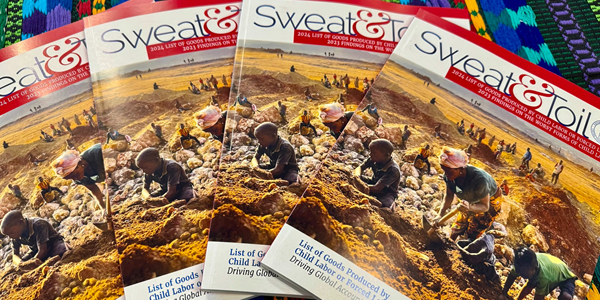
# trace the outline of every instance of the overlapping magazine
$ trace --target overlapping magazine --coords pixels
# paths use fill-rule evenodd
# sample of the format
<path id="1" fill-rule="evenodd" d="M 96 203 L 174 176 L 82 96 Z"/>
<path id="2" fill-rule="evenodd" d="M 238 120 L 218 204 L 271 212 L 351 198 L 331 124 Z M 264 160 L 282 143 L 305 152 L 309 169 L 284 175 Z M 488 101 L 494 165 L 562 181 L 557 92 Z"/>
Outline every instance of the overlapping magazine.
<path id="1" fill-rule="evenodd" d="M 276 274 L 261 268 L 260 262 L 291 210 L 333 145 L 348 120 L 419 8 L 410 6 L 397 6 L 375 1 L 288 1 L 252 0 L 243 2 L 239 38 L 226 126 L 226 139 L 223 149 L 207 252 L 207 256 L 202 286 L 202 290 L 241 292 L 269 295 L 307 296 L 305 292 L 281 281 Z M 464 11 L 438 8 L 426 8 L 431 12 L 467 28 L 468 19 Z"/>
<path id="2" fill-rule="evenodd" d="M 64 297 L 78 298 L 116 299 L 124 294 L 113 235 L 107 232 L 105 201 L 102 193 L 105 188 L 105 175 L 100 144 L 101 140 L 92 92 L 83 22 L 78 22 L 37 36 L 0 50 L 0 138 L 3 145 L 0 151 L 0 209 L 2 238 L 0 284 L 0 297 L 4 299 L 17 299 L 28 298 L 32 295 L 43 295 L 49 299 Z"/>
<path id="3" fill-rule="evenodd" d="M 250 299 L 254 294 L 325 299 L 491 299 L 536 297 L 598 299 L 598 275 L 593 268 L 600 253 L 597 198 L 600 192 L 598 155 L 600 107 L 593 95 L 468 31 L 469 17 L 467 10 L 393 5 L 377 1 L 173 0 L 151 3 L 139 0 L 0 50 L 0 234 L 0 299 L 116 299 L 124 294 L 131 299 Z"/>
<path id="4" fill-rule="evenodd" d="M 595 97 L 571 83 L 522 59 L 498 46 L 429 13 L 421 11 L 414 20 L 323 164 L 262 261 L 269 269 L 321 299 L 416 299 L 445 297 L 453 299 L 497 299 L 507 296 L 521 299 L 532 292 L 536 298 L 576 296 L 585 299 L 589 278 L 599 253 L 596 199 L 600 190 L 598 173 L 598 145 L 600 141 L 596 126 L 600 113 Z"/>
<path id="5" fill-rule="evenodd" d="M 105 138 L 102 147 L 107 171 L 108 197 L 111 201 L 120 263 L 126 295 L 131 298 L 168 299 L 182 297 L 204 298 L 204 294 L 200 290 L 205 250 L 212 209 L 212 203 L 229 94 L 241 2 L 219 0 L 210 1 L 173 0 L 109 12 L 86 19 L 86 35 L 90 50 L 92 80 L 101 130 Z M 219 299 L 244 299 L 251 296 L 242 294 L 233 295 L 219 294 Z"/>

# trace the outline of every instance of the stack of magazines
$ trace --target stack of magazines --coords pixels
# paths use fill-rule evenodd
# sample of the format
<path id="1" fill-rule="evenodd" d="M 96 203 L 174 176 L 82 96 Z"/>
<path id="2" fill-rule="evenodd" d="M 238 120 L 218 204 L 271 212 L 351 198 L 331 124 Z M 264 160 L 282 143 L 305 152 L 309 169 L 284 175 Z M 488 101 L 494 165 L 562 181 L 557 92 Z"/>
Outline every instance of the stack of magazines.
<path id="1" fill-rule="evenodd" d="M 470 21 L 467 10 L 389 4 L 374 0 L 203 0 L 173 0 L 165 1 L 133 0 L 124 5 L 0 50 L 0 247 L 0 299 L 61 299 L 238 300 L 269 296 L 278 299 L 342 299 L 361 300 L 440 299 L 599 299 L 600 271 L 594 272 L 600 253 L 600 110 L 598 97 L 469 31 Z"/>

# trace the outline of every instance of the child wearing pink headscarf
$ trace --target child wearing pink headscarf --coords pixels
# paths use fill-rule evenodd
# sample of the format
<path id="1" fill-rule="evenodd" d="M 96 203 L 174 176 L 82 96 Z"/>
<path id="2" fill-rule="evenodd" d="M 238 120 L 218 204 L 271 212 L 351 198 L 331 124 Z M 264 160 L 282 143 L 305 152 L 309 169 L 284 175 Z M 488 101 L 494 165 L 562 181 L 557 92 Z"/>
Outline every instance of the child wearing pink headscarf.
<path id="1" fill-rule="evenodd" d="M 458 207 L 459 212 L 456 220 L 452 225 L 451 239 L 454 240 L 462 234 L 466 234 L 469 239 L 474 240 L 481 236 L 492 224 L 499 213 L 501 208 L 502 198 L 502 193 L 494 179 L 490 174 L 483 170 L 474 166 L 468 164 L 470 158 L 464 151 L 447 147 L 444 147 L 439 156 L 439 162 L 441 167 L 444 172 L 444 180 L 446 183 L 446 193 L 443 204 L 439 212 L 435 224 L 441 218 L 447 209 L 451 206 L 455 196 L 459 199 L 462 200 Z"/>
<path id="2" fill-rule="evenodd" d="M 337 139 L 341 134 L 341 133 L 354 114 L 354 112 L 346 112 L 343 106 L 338 102 L 323 105 L 320 109 L 320 117 L 324 125 L 330 129 L 330 134 Z"/>
<path id="3" fill-rule="evenodd" d="M 53 161 L 51 165 L 57 175 L 64 179 L 73 180 L 76 184 L 85 186 L 91 192 L 102 207 L 106 206 L 105 205 L 102 192 L 97 184 L 105 181 L 106 177 L 101 144 L 95 144 L 80 154 L 75 150 L 66 150 L 63 154 Z"/>
<path id="4" fill-rule="evenodd" d="M 216 106 L 211 105 L 193 115 L 195 116 L 197 126 L 204 131 L 212 134 L 213 138 L 223 142 L 225 124 L 227 117 L 227 111 L 223 112 Z"/>

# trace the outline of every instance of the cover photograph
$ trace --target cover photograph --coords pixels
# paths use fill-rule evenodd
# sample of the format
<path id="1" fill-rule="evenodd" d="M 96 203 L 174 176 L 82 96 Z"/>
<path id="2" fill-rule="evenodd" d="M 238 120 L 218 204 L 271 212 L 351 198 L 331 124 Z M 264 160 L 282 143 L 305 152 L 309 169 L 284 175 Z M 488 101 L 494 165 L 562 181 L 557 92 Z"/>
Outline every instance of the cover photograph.
<path id="1" fill-rule="evenodd" d="M 0 50 L 0 139 L 2 143 L 0 150 L 0 231 L 2 241 L 0 251 L 0 299 L 116 299 L 124 294 L 114 236 L 110 230 L 103 192 L 105 188 L 105 173 L 100 143 L 102 138 L 99 132 L 95 112 L 83 22 L 77 22 L 37 36 Z"/>
<path id="2" fill-rule="evenodd" d="M 585 299 L 590 275 L 600 253 L 598 216 L 600 188 L 598 145 L 600 141 L 597 125 L 600 115 L 596 97 L 571 83 L 458 26 L 423 11 L 416 17 L 360 105 L 333 149 L 289 217 L 263 260 L 264 266 L 323 299 Z"/>
<path id="3" fill-rule="evenodd" d="M 260 262 L 297 200 L 329 151 L 396 44 L 419 9 L 411 6 L 391 5 L 376 1 L 293 1 L 251 0 L 243 2 L 239 37 L 225 130 L 226 134 L 223 149 L 209 237 L 202 289 L 209 291 L 247 292 L 263 295 L 285 295 L 298 297 L 306 294 L 280 281 L 277 275 L 260 267 Z M 468 15 L 460 10 L 429 7 L 429 11 L 467 28 L 469 24 Z"/>
<path id="4" fill-rule="evenodd" d="M 148 5 L 132 6 L 125 10 L 117 10 L 86 18 L 85 23 L 94 96 L 96 101 L 97 124 L 102 133 L 102 151 L 107 174 L 107 197 L 110 201 L 125 294 L 132 298 L 161 299 L 205 298 L 200 288 L 220 154 L 232 73 L 241 2 L 218 0 L 211 1 L 171 0 Z M 221 293 L 218 299 L 245 299 L 251 295 L 239 294 L 230 296 Z"/>

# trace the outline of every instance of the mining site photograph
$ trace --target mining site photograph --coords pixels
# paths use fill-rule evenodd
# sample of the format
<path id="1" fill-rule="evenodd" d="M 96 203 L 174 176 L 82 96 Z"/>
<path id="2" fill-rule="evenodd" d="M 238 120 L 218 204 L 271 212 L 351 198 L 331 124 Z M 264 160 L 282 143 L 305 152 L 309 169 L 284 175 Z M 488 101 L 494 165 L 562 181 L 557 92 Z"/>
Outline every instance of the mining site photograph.
<path id="1" fill-rule="evenodd" d="M 98 131 L 92 92 L 88 80 L 78 83 L 23 105 L 5 114 L 0 117 L 0 134 L 3 146 L 0 150 L 0 215 L 3 219 L 0 255 L 0 299 L 115 299 L 123 294 L 123 289 L 114 239 L 109 233 L 99 228 L 94 224 L 105 224 L 104 209 L 97 197 L 104 190 L 103 180 L 83 179 L 69 175 L 83 169 L 83 160 L 98 147 L 102 139 Z M 102 166 L 98 165 L 90 173 L 104 173 Z"/>
<path id="2" fill-rule="evenodd" d="M 530 250 L 564 268 L 577 297 L 585 299 L 600 249 L 597 239 L 600 189 L 599 164 L 495 106 L 443 78 L 431 77 L 416 64 L 392 55 L 338 141 L 289 218 L 287 223 L 340 254 L 371 274 L 412 299 L 499 299 L 514 264 L 514 257 Z M 472 199 L 481 192 L 485 195 L 490 207 L 484 212 L 454 212 L 463 200 Z M 528 281 L 517 276 L 514 284 L 509 283 L 508 295 L 515 299 Z M 437 215 L 450 217 L 428 234 L 428 229 L 440 219 Z M 549 290 L 547 299 L 558 299 L 561 292 Z M 448 194 L 447 210 L 440 211 Z M 438 157 L 444 152 L 444 165 Z M 474 189 L 484 183 L 485 190 Z M 534 299 L 533 292 L 524 299 Z M 474 200 L 470 207 L 481 203 Z"/>
<path id="3" fill-rule="evenodd" d="M 227 118 L 226 139 L 222 156 L 209 241 L 248 243 L 270 245 L 298 199 L 319 167 L 364 95 L 365 91 L 372 83 L 387 55 L 320 46 L 252 41 L 239 42 L 233 79 L 234 85 L 229 101 L 230 107 Z"/>
<path id="4" fill-rule="evenodd" d="M 137 283 L 202 263 L 204 259 L 216 183 L 216 174 L 221 151 L 225 116 L 230 89 L 233 60 L 233 50 L 216 49 L 195 53 L 163 58 L 110 70 L 92 75 L 103 139 L 103 152 L 107 175 L 108 195 L 111 204 L 119 257 L 125 286 Z"/>

